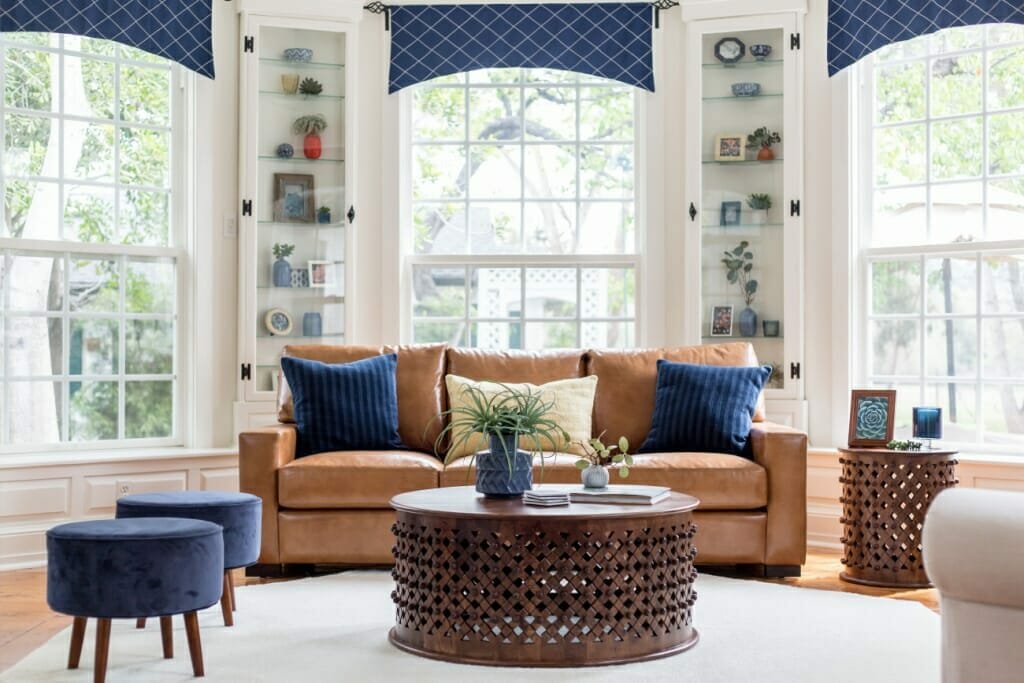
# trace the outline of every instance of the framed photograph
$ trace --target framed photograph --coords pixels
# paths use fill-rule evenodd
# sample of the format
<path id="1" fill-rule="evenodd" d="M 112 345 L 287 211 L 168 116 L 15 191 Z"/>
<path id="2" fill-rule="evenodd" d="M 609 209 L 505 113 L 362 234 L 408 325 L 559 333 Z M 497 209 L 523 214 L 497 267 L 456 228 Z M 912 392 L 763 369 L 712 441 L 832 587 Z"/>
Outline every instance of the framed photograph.
<path id="1" fill-rule="evenodd" d="M 720 226 L 733 226 L 740 225 L 741 221 L 741 214 L 743 205 L 741 201 L 729 201 L 721 203 L 720 218 Z"/>
<path id="2" fill-rule="evenodd" d="M 314 176 L 310 174 L 294 174 L 274 173 L 274 222 L 311 223 L 315 222 Z"/>
<path id="3" fill-rule="evenodd" d="M 338 264 L 332 261 L 308 261 L 309 287 L 316 288 L 326 288 L 335 287 L 338 282 Z"/>
<path id="4" fill-rule="evenodd" d="M 745 160 L 746 152 L 746 136 L 741 134 L 717 135 L 714 142 L 714 161 L 741 161 Z"/>
<path id="5" fill-rule="evenodd" d="M 710 336 L 715 337 L 725 337 L 732 336 L 733 316 L 733 306 L 728 305 L 722 306 L 714 306 L 712 312 Z"/>
<path id="6" fill-rule="evenodd" d="M 896 401 L 896 390 L 871 390 L 852 390 L 851 395 L 851 404 L 848 443 L 849 447 L 885 447 L 893 437 Z"/>

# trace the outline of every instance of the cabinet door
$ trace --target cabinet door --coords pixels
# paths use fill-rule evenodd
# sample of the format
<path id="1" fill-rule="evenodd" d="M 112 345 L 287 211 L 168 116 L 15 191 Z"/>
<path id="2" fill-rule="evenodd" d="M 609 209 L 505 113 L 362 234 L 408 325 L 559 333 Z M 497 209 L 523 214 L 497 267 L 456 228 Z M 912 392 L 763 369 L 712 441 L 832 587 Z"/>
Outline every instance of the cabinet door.
<path id="1" fill-rule="evenodd" d="M 797 23 L 794 13 L 692 23 L 688 32 L 689 88 L 693 96 L 688 106 L 687 224 L 690 261 L 690 339 L 708 344 L 739 340 L 751 342 L 762 362 L 773 366 L 768 398 L 795 398 L 799 396 L 798 371 L 802 333 L 801 276 L 801 200 L 802 128 L 799 118 Z"/>
<path id="2" fill-rule="evenodd" d="M 353 202 L 349 180 L 351 161 L 351 119 L 345 99 L 352 88 L 350 60 L 355 42 L 354 32 L 332 23 L 248 16 L 244 22 L 241 111 L 242 225 L 244 242 L 241 254 L 246 303 L 241 328 L 244 336 L 243 363 L 251 364 L 251 379 L 245 383 L 247 400 L 271 400 L 276 392 L 281 351 L 288 344 L 340 344 L 345 342 L 347 330 L 346 297 L 351 276 L 347 265 L 351 227 L 348 215 Z"/>

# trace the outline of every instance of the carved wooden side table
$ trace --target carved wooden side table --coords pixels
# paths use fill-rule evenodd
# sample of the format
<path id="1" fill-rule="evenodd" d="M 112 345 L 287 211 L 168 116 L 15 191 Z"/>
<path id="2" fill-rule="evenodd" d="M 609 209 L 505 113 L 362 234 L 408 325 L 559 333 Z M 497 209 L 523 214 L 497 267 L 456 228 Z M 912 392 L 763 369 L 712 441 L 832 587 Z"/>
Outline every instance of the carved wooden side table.
<path id="1" fill-rule="evenodd" d="M 927 509 L 938 493 L 957 484 L 955 451 L 937 450 L 911 451 L 894 451 L 886 449 L 840 449 L 842 495 L 843 553 L 842 563 L 846 566 L 839 578 L 855 583 L 884 587 L 923 588 L 932 586 L 923 566 L 921 534 Z"/>
<path id="2" fill-rule="evenodd" d="M 696 645 L 699 635 L 692 625 L 692 609 L 696 600 L 692 512 L 700 502 L 691 496 L 675 493 L 655 505 L 609 505 L 579 504 L 550 508 L 525 506 L 519 499 L 484 499 L 471 486 L 410 492 L 396 496 L 390 503 L 397 511 L 393 602 L 396 606 L 396 623 L 389 636 L 393 645 L 415 654 L 441 660 L 488 665 L 559 667 L 622 663 L 657 658 L 677 653 Z"/>

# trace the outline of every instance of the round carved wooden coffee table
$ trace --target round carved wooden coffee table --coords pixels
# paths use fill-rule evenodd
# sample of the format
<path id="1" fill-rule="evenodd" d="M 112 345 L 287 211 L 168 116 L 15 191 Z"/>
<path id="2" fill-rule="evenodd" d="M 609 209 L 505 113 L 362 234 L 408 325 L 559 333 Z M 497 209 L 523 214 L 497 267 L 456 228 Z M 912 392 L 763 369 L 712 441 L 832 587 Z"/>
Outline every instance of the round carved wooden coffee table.
<path id="1" fill-rule="evenodd" d="M 686 650 L 698 642 L 698 634 L 692 625 L 692 609 L 696 600 L 692 512 L 700 501 L 677 492 L 655 505 L 612 505 L 578 504 L 549 508 L 526 506 L 518 499 L 486 499 L 469 486 L 409 492 L 392 498 L 391 505 L 397 511 L 393 602 L 396 606 L 396 624 L 388 637 L 398 648 L 431 658 L 472 664 L 559 667 L 622 663 L 663 657 Z"/>
<path id="2" fill-rule="evenodd" d="M 842 563 L 846 566 L 839 578 L 850 582 L 881 587 L 924 588 L 931 586 L 923 564 L 921 536 L 927 510 L 938 493 L 957 484 L 955 451 L 932 450 L 911 452 L 882 449 L 840 449 L 842 495 L 843 553 Z"/>

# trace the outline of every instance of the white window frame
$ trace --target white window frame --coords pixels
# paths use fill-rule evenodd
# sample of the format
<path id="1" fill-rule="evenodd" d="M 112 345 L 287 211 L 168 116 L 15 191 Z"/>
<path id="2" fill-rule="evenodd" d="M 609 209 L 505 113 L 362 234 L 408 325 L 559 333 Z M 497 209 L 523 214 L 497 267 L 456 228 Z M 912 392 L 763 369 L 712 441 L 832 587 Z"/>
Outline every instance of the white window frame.
<path id="1" fill-rule="evenodd" d="M 645 256 L 647 240 L 647 188 L 644 182 L 647 159 L 646 140 L 647 100 L 639 90 L 634 92 L 633 150 L 634 154 L 634 185 L 632 197 L 635 227 L 635 247 L 631 254 L 587 254 L 547 255 L 543 254 L 477 255 L 449 255 L 415 254 L 412 233 L 412 152 L 415 142 L 412 137 L 412 87 L 401 92 L 399 98 L 400 131 L 398 149 L 400 162 L 398 228 L 401 259 L 399 296 L 400 304 L 399 334 L 403 343 L 413 343 L 413 309 L 412 272 L 418 266 L 463 268 L 484 267 L 522 269 L 521 286 L 525 288 L 525 270 L 531 268 L 564 268 L 577 270 L 577 298 L 576 315 L 572 318 L 527 318 L 522 310 L 519 319 L 472 318 L 467 314 L 460 318 L 430 318 L 429 322 L 463 321 L 468 325 L 474 322 L 511 322 L 520 324 L 525 339 L 526 323 L 575 322 L 577 347 L 581 346 L 581 270 L 587 268 L 631 268 L 634 275 L 634 315 L 630 318 L 586 318 L 584 322 L 632 322 L 634 339 L 639 347 L 645 343 L 646 329 L 644 312 L 647 301 L 646 290 Z M 581 143 L 579 135 L 580 117 L 577 109 L 575 140 L 558 143 L 575 145 L 578 156 Z M 553 143 L 519 139 L 504 143 L 521 147 Z M 472 83 L 447 86 L 452 88 L 495 87 L 485 83 Z M 447 203 L 469 205 L 472 199 L 468 191 L 465 198 L 441 201 Z M 565 203 L 565 199 L 519 199 L 520 206 L 526 201 L 555 201 Z M 621 199 L 610 198 L 586 201 L 616 203 L 622 203 Z M 580 88 L 589 84 L 577 82 L 558 86 Z M 531 87 L 531 83 L 521 81 L 518 85 L 521 91 Z M 467 107 L 466 116 L 466 131 L 469 136 L 469 111 Z M 466 280 L 466 299 L 468 303 L 470 282 Z M 617 141 L 602 141 L 602 144 L 623 144 Z M 577 164 L 577 189 L 579 185 L 579 168 Z M 580 203 L 577 198 L 577 216 Z"/>
<path id="2" fill-rule="evenodd" d="M 856 141 L 856 171 L 852 173 L 850 187 L 855 196 L 850 202 L 856 259 L 851 318 L 857 330 L 852 374 L 864 386 L 916 384 L 919 390 L 912 405 L 925 405 L 925 393 L 929 385 L 955 384 L 973 387 L 975 394 L 974 414 L 977 418 L 974 442 L 959 442 L 946 438 L 942 444 L 971 454 L 1020 455 L 1019 446 L 983 443 L 984 419 L 982 408 L 985 387 L 1002 383 L 1021 383 L 983 376 L 984 338 L 981 328 L 984 320 L 1024 318 L 1024 314 L 985 313 L 983 307 L 982 262 L 986 256 L 1024 253 L 1024 240 L 1000 240 L 873 247 L 871 243 L 874 190 L 874 132 L 875 128 L 925 122 L 926 140 L 925 167 L 931 176 L 931 122 L 982 117 L 982 175 L 976 179 L 931 180 L 928 176 L 923 182 L 892 185 L 897 188 L 922 187 L 926 189 L 927 240 L 932 232 L 932 192 L 934 187 L 978 180 L 982 185 L 983 226 L 988 224 L 988 179 L 1019 178 L 1021 174 L 989 175 L 988 125 L 989 115 L 987 96 L 989 71 L 987 57 L 990 48 L 986 32 L 984 46 L 883 62 L 884 66 L 925 63 L 925 118 L 896 123 L 875 125 L 874 58 L 870 56 L 851 69 L 851 79 L 855 79 L 858 92 L 853 94 L 855 120 L 851 127 L 851 139 Z M 931 117 L 930 64 L 938 56 L 954 56 L 980 52 L 985 56 L 983 76 L 981 110 L 967 114 Z M 927 374 L 925 332 L 928 321 L 975 320 L 979 354 L 973 376 L 933 376 Z M 976 312 L 968 314 L 928 313 L 925 262 L 944 257 L 976 260 Z M 919 372 L 912 376 L 875 375 L 871 371 L 871 322 L 878 320 L 914 320 L 918 326 Z M 917 260 L 920 268 L 919 311 L 913 314 L 872 314 L 872 265 L 877 262 Z M 993 111 L 996 115 L 1024 110 L 1017 107 Z M 992 47 L 1024 47 L 1024 42 L 998 44 Z M 899 401 L 904 402 L 910 398 L 902 394 Z"/>
<path id="3" fill-rule="evenodd" d="M 153 246 L 83 243 L 67 240 L 46 240 L 0 237 L 0 257 L 6 262 L 8 252 L 37 252 L 45 256 L 60 255 L 68 262 L 67 257 L 84 256 L 108 257 L 120 261 L 122 277 L 128 258 L 167 259 L 173 261 L 175 273 L 175 301 L 171 314 L 126 314 L 123 305 L 125 290 L 119 287 L 120 306 L 118 312 L 100 314 L 70 313 L 68 297 L 69 271 L 64 269 L 63 311 L 38 315 L 64 319 L 64 354 L 67 359 L 71 318 L 99 317 L 118 321 L 120 328 L 118 356 L 120 365 L 125 363 L 126 320 L 171 319 L 174 326 L 173 366 L 171 375 L 129 375 L 119 372 L 106 375 L 71 375 L 67 366 L 62 373 L 37 377 L 17 376 L 17 380 L 50 380 L 62 382 L 63 419 L 60 443 L 22 444 L 0 443 L 0 455 L 60 451 L 94 451 L 98 449 L 136 449 L 184 446 L 191 433 L 191 414 L 185 409 L 191 392 L 190 374 L 191 352 L 187 332 L 192 311 L 190 249 L 194 240 L 194 213 L 193 170 L 195 153 L 190 142 L 194 128 L 195 75 L 171 61 L 170 157 L 169 247 Z M 119 387 L 117 439 L 71 442 L 67 440 L 70 430 L 68 385 L 71 381 L 116 381 Z M 168 437 L 148 438 L 125 438 L 125 382 L 155 378 L 172 380 L 172 432 Z M 63 37 L 59 48 L 18 42 L 16 38 L 0 36 L 3 45 L 57 54 L 62 74 L 65 54 L 125 65 L 154 68 L 154 63 L 64 49 Z M 6 107 L 0 102 L 0 139 L 5 139 L 4 112 L 47 118 L 113 125 L 117 131 L 122 125 L 115 110 L 114 120 Z M 8 427 L 8 376 L 0 378 L 0 433 L 6 436 Z M 154 189 L 121 184 L 117 179 L 117 156 L 113 183 L 95 185 L 114 188 L 115 216 L 120 202 L 120 189 Z M 62 148 L 59 155 L 61 171 L 57 179 L 62 199 L 65 185 L 88 186 L 91 182 L 65 179 L 63 169 L 64 157 Z M 0 92 L 4 92 L 6 80 L 5 60 L 0 59 Z M 168 127 L 126 122 L 127 127 L 163 130 Z M 7 178 L 0 163 L 0 187 L 5 187 Z M 115 81 L 115 106 L 119 99 L 119 76 Z M 0 321 L 1 336 L 6 313 L 6 301 Z M 34 179 L 15 175 L 16 179 Z M 57 143 L 63 146 L 63 137 Z"/>

